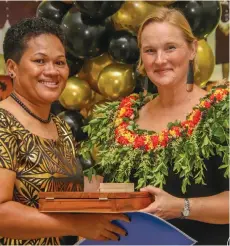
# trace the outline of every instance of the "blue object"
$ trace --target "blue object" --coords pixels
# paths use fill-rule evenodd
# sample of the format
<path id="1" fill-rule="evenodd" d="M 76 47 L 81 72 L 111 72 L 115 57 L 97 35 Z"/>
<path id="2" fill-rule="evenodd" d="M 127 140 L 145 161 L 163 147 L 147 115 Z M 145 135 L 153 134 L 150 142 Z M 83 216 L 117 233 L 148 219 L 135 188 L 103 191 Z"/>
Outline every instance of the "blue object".
<path id="1" fill-rule="evenodd" d="M 196 243 L 196 241 L 168 222 L 158 217 L 148 213 L 140 212 L 129 212 L 125 214 L 131 218 L 131 222 L 129 223 L 122 221 L 113 221 L 114 224 L 118 225 L 123 228 L 128 232 L 128 236 L 120 236 L 120 241 L 113 241 L 111 240 L 107 241 L 101 241 L 91 240 L 85 239 L 78 242 L 77 244 L 82 245 L 192 245 Z"/>

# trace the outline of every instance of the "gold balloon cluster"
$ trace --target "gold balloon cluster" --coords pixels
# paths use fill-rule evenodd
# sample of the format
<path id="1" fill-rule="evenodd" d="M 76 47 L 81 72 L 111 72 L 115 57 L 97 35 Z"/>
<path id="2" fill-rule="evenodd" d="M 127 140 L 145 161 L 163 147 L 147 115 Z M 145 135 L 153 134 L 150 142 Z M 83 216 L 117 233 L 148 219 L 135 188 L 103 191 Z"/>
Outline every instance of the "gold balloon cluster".
<path id="1" fill-rule="evenodd" d="M 81 109 L 85 107 L 89 104 L 92 99 L 93 93 L 90 87 L 86 81 L 76 77 L 72 77 L 67 80 L 67 82 L 66 86 L 59 99 L 60 103 L 67 109 L 76 110 Z"/>
<path id="2" fill-rule="evenodd" d="M 121 7 L 112 17 L 115 27 L 116 30 L 126 30 L 130 31 L 134 33 L 137 33 L 139 27 L 146 17 L 152 13 L 156 7 L 156 6 L 150 3 L 151 2 L 139 1 L 126 1 Z"/>
<path id="3" fill-rule="evenodd" d="M 81 78 L 86 80 L 89 84 L 92 89 L 97 92 L 100 93 L 98 87 L 98 79 L 99 75 L 103 68 L 107 66 L 108 65 L 113 63 L 112 59 L 109 57 L 108 53 L 104 53 L 104 54 L 98 57 L 93 58 L 88 60 L 84 63 L 83 67 L 78 76 Z"/>
<path id="4" fill-rule="evenodd" d="M 198 43 L 197 53 L 196 60 L 197 64 L 196 64 L 198 69 L 196 70 L 194 76 L 195 84 L 200 85 L 202 88 L 207 83 L 211 76 L 213 72 L 215 65 L 215 58 L 211 48 L 205 40 L 199 40 Z"/>

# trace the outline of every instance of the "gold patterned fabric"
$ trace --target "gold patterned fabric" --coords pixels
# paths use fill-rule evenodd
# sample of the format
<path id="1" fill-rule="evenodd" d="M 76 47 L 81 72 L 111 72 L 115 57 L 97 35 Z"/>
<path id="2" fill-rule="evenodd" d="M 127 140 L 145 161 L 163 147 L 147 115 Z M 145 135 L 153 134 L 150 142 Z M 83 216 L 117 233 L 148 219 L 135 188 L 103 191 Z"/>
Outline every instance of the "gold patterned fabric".
<path id="1" fill-rule="evenodd" d="M 71 131 L 68 125 L 58 117 L 52 115 L 52 118 L 57 127 L 59 138 L 55 141 L 50 139 L 46 139 L 33 134 L 22 126 L 22 124 L 11 114 L 7 111 L 0 108 L 0 168 L 5 168 L 14 171 L 16 174 L 16 180 L 13 195 L 13 200 L 32 207 L 38 208 L 38 193 L 41 191 L 45 192 L 46 191 L 83 191 L 83 177 L 81 165 L 77 160 L 75 150 L 75 146 Z M 0 244 L 7 245 L 55 245 L 63 243 L 61 238 L 44 238 L 29 240 L 16 240 L 5 238 L 0 236 Z"/>

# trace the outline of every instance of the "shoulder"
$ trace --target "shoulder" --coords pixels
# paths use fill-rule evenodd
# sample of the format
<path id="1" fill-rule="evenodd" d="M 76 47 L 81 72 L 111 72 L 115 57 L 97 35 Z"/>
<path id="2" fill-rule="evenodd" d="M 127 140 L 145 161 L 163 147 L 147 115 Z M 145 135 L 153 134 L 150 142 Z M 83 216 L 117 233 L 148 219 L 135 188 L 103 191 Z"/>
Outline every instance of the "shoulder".
<path id="1" fill-rule="evenodd" d="M 71 129 L 69 125 L 68 125 L 66 121 L 65 121 L 59 117 L 52 114 L 52 118 L 57 125 L 58 123 L 58 126 L 62 129 L 66 131 L 71 131 Z"/>
<path id="2" fill-rule="evenodd" d="M 14 122 L 14 118 L 13 116 L 10 112 L 5 109 L 0 107 L 0 128 L 2 128 L 6 129 L 10 127 L 12 125 L 14 125 L 13 120 Z"/>

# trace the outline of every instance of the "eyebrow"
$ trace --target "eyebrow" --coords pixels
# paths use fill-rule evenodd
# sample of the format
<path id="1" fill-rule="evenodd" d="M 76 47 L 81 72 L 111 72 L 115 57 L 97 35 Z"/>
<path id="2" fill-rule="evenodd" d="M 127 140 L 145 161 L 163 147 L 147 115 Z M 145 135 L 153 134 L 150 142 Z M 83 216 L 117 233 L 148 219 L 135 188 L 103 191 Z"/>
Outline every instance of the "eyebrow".
<path id="1" fill-rule="evenodd" d="M 153 45 L 149 44 L 147 45 L 142 45 L 143 50 L 144 49 L 149 48 L 155 48 Z M 170 41 L 166 43 L 165 42 L 164 46 L 167 45 L 176 45 L 176 41 Z"/>
<path id="2" fill-rule="evenodd" d="M 40 52 L 38 52 L 33 55 L 40 55 L 48 57 L 47 56 L 49 55 L 45 55 L 47 54 Z M 58 55 L 57 58 L 61 57 L 65 57 L 65 55 Z"/>

